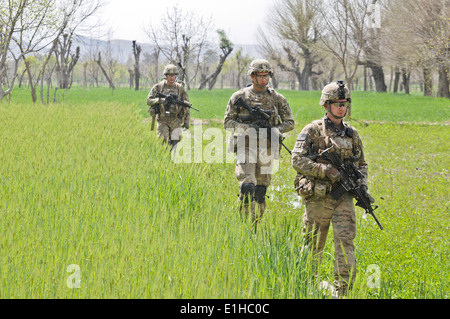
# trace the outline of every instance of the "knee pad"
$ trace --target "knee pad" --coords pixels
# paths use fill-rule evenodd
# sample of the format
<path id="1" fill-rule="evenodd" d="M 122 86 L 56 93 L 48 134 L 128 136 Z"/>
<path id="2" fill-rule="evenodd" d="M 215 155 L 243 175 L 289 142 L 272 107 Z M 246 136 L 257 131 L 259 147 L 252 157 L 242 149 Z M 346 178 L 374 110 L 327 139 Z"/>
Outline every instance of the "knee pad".
<path id="1" fill-rule="evenodd" d="M 267 188 L 266 186 L 258 185 L 255 188 L 255 198 L 257 202 L 257 203 L 261 204 L 265 202 L 265 197 Z"/>
<path id="2" fill-rule="evenodd" d="M 252 183 L 243 183 L 241 187 L 241 193 L 245 199 L 245 203 L 248 203 L 249 201 L 249 196 L 251 201 L 252 200 L 255 192 L 255 185 Z"/>

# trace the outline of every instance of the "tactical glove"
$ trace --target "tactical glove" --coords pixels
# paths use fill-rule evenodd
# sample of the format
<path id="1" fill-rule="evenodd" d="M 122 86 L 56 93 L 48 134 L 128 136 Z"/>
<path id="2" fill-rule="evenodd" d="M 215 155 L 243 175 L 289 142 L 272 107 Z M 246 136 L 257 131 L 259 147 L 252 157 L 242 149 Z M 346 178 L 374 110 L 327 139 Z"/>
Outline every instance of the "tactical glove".
<path id="1" fill-rule="evenodd" d="M 368 192 L 368 186 L 366 185 L 361 185 L 361 189 L 370 203 L 374 203 L 375 201 L 375 200 Z"/>
<path id="2" fill-rule="evenodd" d="M 332 182 L 333 183 L 337 182 L 340 180 L 341 176 L 340 172 L 334 167 L 330 164 L 326 167 L 325 174 Z"/>

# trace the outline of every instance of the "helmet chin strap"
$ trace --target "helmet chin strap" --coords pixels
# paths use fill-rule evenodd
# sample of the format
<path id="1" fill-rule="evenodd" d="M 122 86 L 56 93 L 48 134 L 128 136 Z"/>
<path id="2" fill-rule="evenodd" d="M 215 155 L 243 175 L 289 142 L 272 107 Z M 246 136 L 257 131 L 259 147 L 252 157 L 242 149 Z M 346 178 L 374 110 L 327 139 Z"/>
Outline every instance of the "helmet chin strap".
<path id="1" fill-rule="evenodd" d="M 260 89 L 263 89 L 267 87 L 267 85 L 261 85 L 255 81 L 252 81 L 254 86 L 255 86 Z"/>

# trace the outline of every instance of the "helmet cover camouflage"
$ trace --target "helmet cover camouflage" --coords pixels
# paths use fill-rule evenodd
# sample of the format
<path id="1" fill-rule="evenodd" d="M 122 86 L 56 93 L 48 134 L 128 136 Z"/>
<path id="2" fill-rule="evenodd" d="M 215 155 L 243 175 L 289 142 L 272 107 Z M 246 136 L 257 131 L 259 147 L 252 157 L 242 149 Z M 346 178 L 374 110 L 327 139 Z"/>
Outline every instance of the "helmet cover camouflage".
<path id="1" fill-rule="evenodd" d="M 171 74 L 178 75 L 178 71 L 177 67 L 173 64 L 171 64 L 167 65 L 164 69 L 163 75 L 164 73 L 164 75 Z"/>
<path id="2" fill-rule="evenodd" d="M 272 76 L 273 78 L 273 70 L 270 63 L 267 60 L 263 59 L 254 59 L 250 64 L 248 71 L 248 75 L 251 75 L 256 72 L 262 72 L 260 73 L 268 72 L 271 78 Z"/>
<path id="3" fill-rule="evenodd" d="M 322 93 L 319 104 L 324 107 L 327 101 L 341 100 L 345 100 L 350 101 L 350 93 L 348 89 L 345 85 L 343 81 L 335 81 L 337 82 L 332 82 L 328 84 L 323 88 Z"/>

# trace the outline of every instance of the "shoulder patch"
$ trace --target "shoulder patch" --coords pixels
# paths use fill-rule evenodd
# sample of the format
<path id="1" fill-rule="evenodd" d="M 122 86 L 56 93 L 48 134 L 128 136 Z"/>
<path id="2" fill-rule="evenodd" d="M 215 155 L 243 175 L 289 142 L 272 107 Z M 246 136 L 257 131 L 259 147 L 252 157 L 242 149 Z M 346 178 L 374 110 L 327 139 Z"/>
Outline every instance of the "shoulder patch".
<path id="1" fill-rule="evenodd" d="M 299 134 L 297 141 L 305 141 L 307 137 L 307 134 Z"/>

